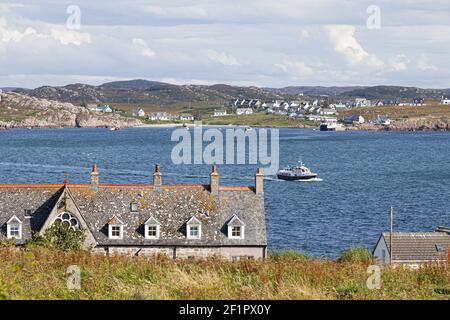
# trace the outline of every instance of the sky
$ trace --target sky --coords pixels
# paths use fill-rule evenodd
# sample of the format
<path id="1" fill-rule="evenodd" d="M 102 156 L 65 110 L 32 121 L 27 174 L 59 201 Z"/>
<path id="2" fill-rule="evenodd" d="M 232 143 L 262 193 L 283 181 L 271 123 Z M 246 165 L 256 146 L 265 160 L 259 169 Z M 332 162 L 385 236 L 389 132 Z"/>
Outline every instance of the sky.
<path id="1" fill-rule="evenodd" d="M 80 0 L 67 1 L 49 0 L 10 1 L 0 0 L 0 87 L 20 87 L 33 88 L 44 85 L 63 85 L 74 83 L 100 84 L 109 81 L 133 79 L 145 79 L 180 84 L 207 84 L 224 83 L 234 85 L 268 87 L 306 86 L 389 85 L 416 86 L 427 88 L 450 88 L 450 0 L 444 0 L 182 0 L 126 0 L 104 1 Z"/>

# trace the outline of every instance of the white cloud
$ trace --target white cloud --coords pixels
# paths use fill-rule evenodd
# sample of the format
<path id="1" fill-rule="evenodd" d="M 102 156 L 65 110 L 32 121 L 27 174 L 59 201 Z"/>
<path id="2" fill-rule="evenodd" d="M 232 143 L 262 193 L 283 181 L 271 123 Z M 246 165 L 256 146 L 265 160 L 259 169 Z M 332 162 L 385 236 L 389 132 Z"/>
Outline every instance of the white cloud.
<path id="1" fill-rule="evenodd" d="M 23 31 L 12 29 L 8 29 L 7 27 L 7 23 L 5 19 L 0 18 L 0 36 L 2 41 L 4 42 L 8 42 L 12 41 L 17 42 L 21 41 L 24 38 L 31 35 L 35 35 L 37 34 L 36 30 L 30 27 L 28 27 Z"/>
<path id="2" fill-rule="evenodd" d="M 328 33 L 329 38 L 334 47 L 334 50 L 345 57 L 349 63 L 354 64 L 364 64 L 370 67 L 376 68 L 380 68 L 384 66 L 384 63 L 376 55 L 370 54 L 362 47 L 355 36 L 356 27 L 349 25 L 332 25 L 330 26 L 326 26 L 325 28 Z"/>
<path id="3" fill-rule="evenodd" d="M 287 61 L 283 63 L 278 63 L 274 64 L 274 66 L 291 75 L 295 77 L 296 78 L 301 78 L 305 76 L 309 76 L 313 74 L 314 72 L 312 68 L 308 66 L 303 62 L 291 62 Z"/>
<path id="4" fill-rule="evenodd" d="M 155 56 L 156 54 L 148 45 L 146 41 L 142 39 L 138 38 L 133 38 L 132 41 L 133 45 L 138 49 L 139 53 L 140 54 L 144 56 L 149 58 Z"/>
<path id="5" fill-rule="evenodd" d="M 214 62 L 221 64 L 225 66 L 236 66 L 240 65 L 240 64 L 237 59 L 237 58 L 230 54 L 223 52 L 219 52 L 215 50 L 207 50 L 205 54 L 207 58 Z"/>
<path id="6" fill-rule="evenodd" d="M 428 58 L 424 55 L 423 55 L 418 59 L 417 64 L 417 68 L 421 71 L 437 71 L 438 69 L 436 66 L 429 62 Z"/>
<path id="7" fill-rule="evenodd" d="M 408 66 L 411 62 L 411 60 L 404 54 L 398 54 L 392 60 L 390 64 L 392 70 L 395 71 L 403 71 L 407 70 Z"/>
<path id="8" fill-rule="evenodd" d="M 54 27 L 50 29 L 50 34 L 52 38 L 60 42 L 61 44 L 66 45 L 72 44 L 78 46 L 79 46 L 84 43 L 91 43 L 91 35 L 88 33 L 84 33 L 76 31 L 70 30 L 64 27 Z"/>

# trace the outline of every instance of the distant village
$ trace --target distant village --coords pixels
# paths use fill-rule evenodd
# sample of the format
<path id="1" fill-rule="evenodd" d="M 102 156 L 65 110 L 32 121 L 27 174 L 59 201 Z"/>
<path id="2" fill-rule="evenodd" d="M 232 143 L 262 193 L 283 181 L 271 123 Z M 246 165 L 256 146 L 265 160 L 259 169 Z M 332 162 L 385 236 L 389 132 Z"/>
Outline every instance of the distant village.
<path id="1" fill-rule="evenodd" d="M 427 105 L 423 98 L 388 100 L 372 100 L 364 98 L 357 98 L 343 101 L 331 102 L 329 97 L 311 99 L 300 95 L 301 99 L 291 100 L 283 100 L 265 101 L 258 99 L 234 99 L 229 101 L 224 104 L 223 108 L 214 110 L 212 117 L 222 117 L 230 115 L 235 115 L 240 116 L 261 113 L 283 115 L 293 119 L 301 119 L 309 121 L 334 123 L 338 122 L 339 111 L 363 108 L 389 106 L 400 106 L 421 107 Z M 137 107 L 132 110 L 131 114 L 135 117 L 144 118 L 149 121 L 180 121 L 187 122 L 196 120 L 195 115 L 184 113 L 154 112 L 147 114 L 143 108 Z M 347 115 L 341 119 L 344 124 L 361 124 L 367 121 L 359 114 L 355 110 L 355 114 Z M 113 112 L 113 108 L 108 105 L 88 105 L 89 111 L 108 113 Z M 389 125 L 391 121 L 386 115 L 379 115 L 374 119 L 369 122 L 373 124 Z M 443 96 L 439 103 L 443 105 L 450 105 L 450 98 Z"/>

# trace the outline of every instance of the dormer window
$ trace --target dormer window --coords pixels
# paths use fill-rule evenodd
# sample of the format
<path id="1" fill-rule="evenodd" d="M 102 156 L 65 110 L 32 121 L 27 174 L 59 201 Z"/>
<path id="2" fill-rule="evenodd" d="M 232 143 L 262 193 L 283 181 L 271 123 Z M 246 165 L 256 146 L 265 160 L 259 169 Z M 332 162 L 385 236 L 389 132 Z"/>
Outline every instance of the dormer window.
<path id="1" fill-rule="evenodd" d="M 122 229 L 123 226 L 119 225 L 110 225 L 110 236 L 108 236 L 112 239 L 121 239 L 123 238 L 122 233 L 123 230 Z"/>
<path id="2" fill-rule="evenodd" d="M 108 235 L 109 239 L 123 239 L 123 226 L 124 226 L 123 222 L 114 215 L 109 221 L 108 224 Z"/>
<path id="3" fill-rule="evenodd" d="M 201 223 L 197 218 L 193 217 L 186 223 L 186 228 L 187 238 L 192 239 L 200 239 L 201 237 Z"/>
<path id="4" fill-rule="evenodd" d="M 160 224 L 155 218 L 151 217 L 145 222 L 145 229 L 144 227 L 145 234 L 145 238 L 148 239 L 159 239 L 160 237 Z"/>
<path id="5" fill-rule="evenodd" d="M 245 233 L 245 225 L 241 219 L 236 215 L 232 215 L 234 216 L 229 220 L 227 224 L 228 228 L 228 238 L 231 239 L 244 239 Z"/>
<path id="6" fill-rule="evenodd" d="M 14 239 L 18 240 L 22 239 L 22 222 L 15 216 L 13 216 L 7 223 L 7 238 L 10 239 Z"/>
<path id="7" fill-rule="evenodd" d="M 133 212 L 138 212 L 138 203 L 132 202 L 134 203 L 131 203 L 130 207 L 130 211 Z"/>

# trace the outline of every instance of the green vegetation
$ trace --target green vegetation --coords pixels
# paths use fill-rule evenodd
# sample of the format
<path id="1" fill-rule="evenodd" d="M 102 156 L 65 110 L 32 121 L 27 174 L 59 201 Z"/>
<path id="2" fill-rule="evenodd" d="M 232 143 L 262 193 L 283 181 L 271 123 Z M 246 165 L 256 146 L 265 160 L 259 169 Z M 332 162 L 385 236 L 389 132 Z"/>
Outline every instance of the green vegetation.
<path id="1" fill-rule="evenodd" d="M 372 262 L 373 258 L 372 255 L 368 249 L 364 247 L 354 247 L 356 248 L 351 248 L 342 252 L 340 258 L 339 256 L 339 261 L 342 262 L 355 262 L 368 263 Z"/>
<path id="2" fill-rule="evenodd" d="M 266 261 L 248 260 L 231 262 L 213 258 L 206 260 L 173 260 L 162 257 L 145 258 L 141 257 L 112 256 L 108 257 L 84 251 L 61 251 L 40 247 L 26 247 L 21 249 L 8 246 L 0 248 L 0 299 L 450 299 L 450 276 L 448 266 L 427 266 L 418 270 L 399 267 L 381 269 L 381 290 L 369 290 L 366 285 L 368 277 L 367 268 L 370 263 L 310 259 L 292 251 L 272 253 Z M 81 290 L 67 290 L 67 268 L 72 265 L 77 265 L 81 271 Z"/>
<path id="3" fill-rule="evenodd" d="M 28 247 L 32 247 L 41 246 L 53 249 L 65 251 L 76 250 L 81 250 L 83 243 L 85 239 L 85 234 L 83 230 L 79 229 L 74 229 L 69 226 L 59 223 L 55 223 L 47 230 L 43 236 L 35 235 L 27 244 Z"/>
<path id="4" fill-rule="evenodd" d="M 270 114 L 262 113 L 256 113 L 252 115 L 232 115 L 220 117 L 207 117 L 203 119 L 203 124 L 210 125 L 240 125 L 255 126 L 278 127 L 293 127 L 297 128 L 314 127 L 318 125 L 313 122 L 301 119 L 292 119 L 287 116 L 283 115 Z"/>

